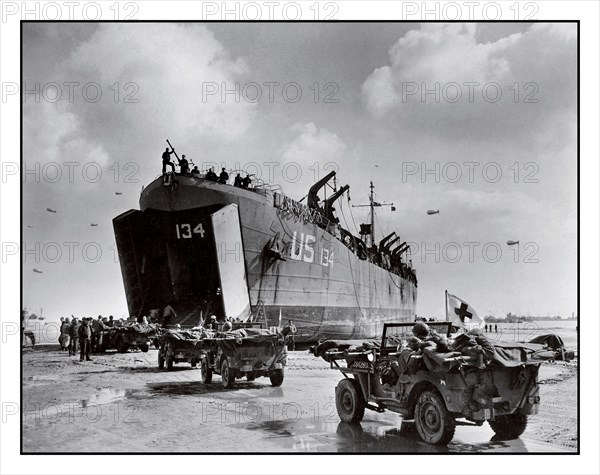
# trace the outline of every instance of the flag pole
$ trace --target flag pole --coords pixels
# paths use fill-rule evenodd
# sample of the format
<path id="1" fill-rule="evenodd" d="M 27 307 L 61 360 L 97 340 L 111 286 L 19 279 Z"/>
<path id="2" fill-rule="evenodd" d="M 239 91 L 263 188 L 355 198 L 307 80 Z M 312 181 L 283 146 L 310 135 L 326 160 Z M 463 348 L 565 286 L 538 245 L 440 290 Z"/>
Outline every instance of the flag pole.
<path id="1" fill-rule="evenodd" d="M 445 292 L 445 305 L 444 303 L 446 316 L 446 321 L 449 321 L 448 314 L 448 310 L 447 301 L 448 293 L 446 289 Z"/>

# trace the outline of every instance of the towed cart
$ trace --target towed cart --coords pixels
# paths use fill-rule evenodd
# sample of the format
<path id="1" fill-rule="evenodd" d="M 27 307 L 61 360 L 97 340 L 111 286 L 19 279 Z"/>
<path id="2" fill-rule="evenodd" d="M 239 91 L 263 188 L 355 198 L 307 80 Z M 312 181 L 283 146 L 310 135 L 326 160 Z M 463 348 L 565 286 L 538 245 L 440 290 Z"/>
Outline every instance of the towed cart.
<path id="1" fill-rule="evenodd" d="M 125 353 L 130 349 L 139 349 L 143 352 L 148 352 L 149 346 L 157 332 L 156 326 L 152 324 L 142 323 L 126 324 L 123 326 L 116 326 L 102 331 L 102 342 L 98 349 L 102 352 L 112 348 L 116 349 L 119 353 Z"/>
<path id="2" fill-rule="evenodd" d="M 469 351 L 450 351 L 446 345 L 441 352 L 439 344 L 431 343 L 415 350 L 408 347 L 411 337 L 412 323 L 385 323 L 381 340 L 366 341 L 325 341 L 310 349 L 314 354 L 322 357 L 344 376 L 335 389 L 336 407 L 340 420 L 350 423 L 360 423 L 366 409 L 381 412 L 388 410 L 401 414 L 404 420 L 413 420 L 420 438 L 429 444 L 446 445 L 453 439 L 456 425 L 482 425 L 486 420 L 500 440 L 518 438 L 526 429 L 528 417 L 537 413 L 540 402 L 538 380 L 539 369 L 542 361 L 556 359 L 558 353 L 546 345 L 508 342 L 492 342 L 493 352 L 489 341 L 485 340 L 492 356 L 485 358 L 473 350 L 477 345 L 465 346 Z M 430 326 L 441 328 L 446 337 L 456 336 L 456 340 L 473 338 L 467 334 L 451 335 L 451 323 L 441 322 Z"/>
<path id="3" fill-rule="evenodd" d="M 195 368 L 200 360 L 202 353 L 202 340 L 208 335 L 202 328 L 193 328 L 191 329 L 168 329 L 161 331 L 155 340 L 155 345 L 158 349 L 158 368 L 161 369 L 165 368 L 169 371 L 173 370 L 174 364 L 185 362 L 190 364 L 192 368 Z"/>
<path id="4" fill-rule="evenodd" d="M 202 350 L 201 365 L 202 381 L 206 384 L 211 383 L 213 374 L 220 374 L 224 388 L 231 388 L 237 379 L 244 377 L 249 381 L 253 381 L 258 377 L 264 376 L 269 378 L 273 386 L 281 386 L 284 379 L 284 368 L 287 362 L 287 337 L 295 332 L 295 328 L 288 326 L 279 331 L 274 329 L 268 330 L 255 323 L 242 323 L 235 325 L 231 331 L 223 332 L 217 332 L 211 337 L 203 338 L 202 343 Z"/>

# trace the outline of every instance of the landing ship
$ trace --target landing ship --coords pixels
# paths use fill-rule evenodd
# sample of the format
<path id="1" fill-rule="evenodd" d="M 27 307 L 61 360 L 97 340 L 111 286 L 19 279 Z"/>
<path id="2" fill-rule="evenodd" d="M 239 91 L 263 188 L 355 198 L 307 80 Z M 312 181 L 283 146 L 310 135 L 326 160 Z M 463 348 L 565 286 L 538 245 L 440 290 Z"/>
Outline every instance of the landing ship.
<path id="1" fill-rule="evenodd" d="M 349 188 L 344 186 L 321 201 L 317 194 L 326 191 L 334 171 L 310 187 L 305 204 L 288 197 L 277 187 L 255 180 L 247 187 L 231 185 L 212 180 L 204 174 L 167 173 L 158 177 L 142 190 L 139 202 L 140 210 L 127 211 L 112 220 L 130 315 L 160 317 L 165 306 L 170 305 L 177 315 L 169 320 L 171 324 L 196 325 L 216 315 L 218 319 L 263 320 L 270 326 L 284 325 L 291 321 L 297 328 L 296 342 L 313 342 L 323 338 L 349 339 L 377 337 L 386 322 L 414 321 L 417 296 L 417 273 L 403 255 L 409 247 L 394 233 L 375 241 L 375 208 L 383 204 L 375 202 L 372 182 L 369 202 L 371 222 L 360 226 L 360 235 L 356 236 L 339 224 L 333 205 Z"/>

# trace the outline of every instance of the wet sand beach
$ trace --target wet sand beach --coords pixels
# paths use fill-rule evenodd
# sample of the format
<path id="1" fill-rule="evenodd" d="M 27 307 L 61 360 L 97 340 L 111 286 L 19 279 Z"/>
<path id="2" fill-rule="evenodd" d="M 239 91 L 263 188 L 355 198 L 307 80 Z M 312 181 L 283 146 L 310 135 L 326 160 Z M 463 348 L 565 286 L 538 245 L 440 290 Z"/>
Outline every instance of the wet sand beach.
<path id="1" fill-rule="evenodd" d="M 171 373 L 157 368 L 157 351 L 95 354 L 92 362 L 79 362 L 79 357 L 70 357 L 55 345 L 45 345 L 23 352 L 23 453 L 56 452 L 366 452 L 424 452 L 486 452 L 576 452 L 577 446 L 577 362 L 544 363 L 540 371 L 540 390 L 541 402 L 539 414 L 531 417 L 527 430 L 518 440 L 497 441 L 488 423 L 478 427 L 458 426 L 453 441 L 446 447 L 435 447 L 421 442 L 412 424 L 402 423 L 399 414 L 366 411 L 362 424 L 341 423 L 335 409 L 334 389 L 342 375 L 321 359 L 300 351 L 290 352 L 283 385 L 277 388 L 270 385 L 268 378 L 259 378 L 252 382 L 240 379 L 232 389 L 224 389 L 217 374 L 210 385 L 201 383 L 200 370 L 180 362 Z"/>

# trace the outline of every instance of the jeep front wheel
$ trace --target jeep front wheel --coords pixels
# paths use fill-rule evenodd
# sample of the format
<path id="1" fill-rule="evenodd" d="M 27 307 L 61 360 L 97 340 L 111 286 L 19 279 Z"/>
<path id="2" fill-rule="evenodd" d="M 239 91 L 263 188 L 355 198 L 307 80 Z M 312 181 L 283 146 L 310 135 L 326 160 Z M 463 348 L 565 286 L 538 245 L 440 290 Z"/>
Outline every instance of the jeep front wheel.
<path id="1" fill-rule="evenodd" d="M 335 391 L 336 401 L 336 407 L 339 417 L 343 422 L 354 423 L 360 422 L 363 419 L 366 405 L 360 384 L 357 379 L 343 379 L 338 384 Z"/>

